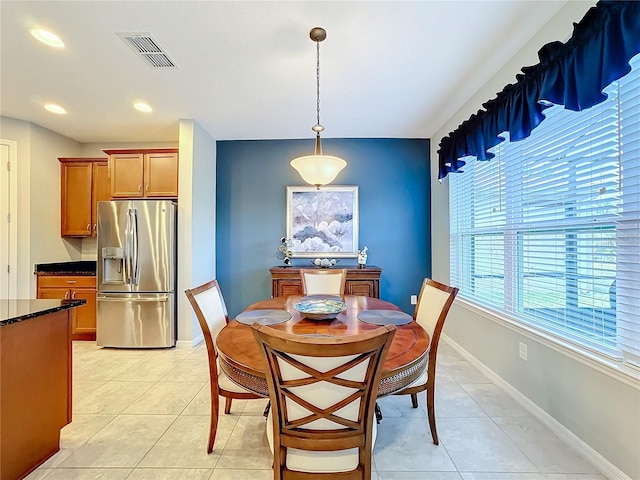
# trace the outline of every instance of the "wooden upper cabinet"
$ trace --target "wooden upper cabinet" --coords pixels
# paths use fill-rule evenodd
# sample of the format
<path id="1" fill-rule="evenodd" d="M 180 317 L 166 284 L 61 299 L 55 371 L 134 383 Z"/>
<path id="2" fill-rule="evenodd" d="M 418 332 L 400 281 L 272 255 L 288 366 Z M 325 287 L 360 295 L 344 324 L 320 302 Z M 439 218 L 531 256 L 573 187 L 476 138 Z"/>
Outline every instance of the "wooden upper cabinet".
<path id="1" fill-rule="evenodd" d="M 110 190 L 111 198 L 178 198 L 178 149 L 144 149 L 142 150 L 103 150 L 109 157 L 109 173 L 111 181 Z"/>
<path id="2" fill-rule="evenodd" d="M 143 197 L 143 192 L 142 188 L 144 165 L 144 155 L 135 153 L 125 154 L 109 154 L 109 167 L 111 186 L 111 198 L 126 198 Z"/>
<path id="3" fill-rule="evenodd" d="M 105 158 L 59 158 L 61 166 L 61 236 L 87 237 L 96 235 L 97 217 L 97 201 L 110 200 L 107 163 Z"/>
<path id="4" fill-rule="evenodd" d="M 145 154 L 144 169 L 145 197 L 177 197 L 178 191 L 178 155 L 176 151 L 175 153 L 155 153 Z"/>
<path id="5" fill-rule="evenodd" d="M 97 236 L 97 203 L 100 201 L 108 201 L 111 199 L 110 190 L 110 183 L 108 165 L 107 161 L 102 161 L 93 163 L 92 182 L 92 217 L 93 221 L 92 228 L 92 236 Z"/>

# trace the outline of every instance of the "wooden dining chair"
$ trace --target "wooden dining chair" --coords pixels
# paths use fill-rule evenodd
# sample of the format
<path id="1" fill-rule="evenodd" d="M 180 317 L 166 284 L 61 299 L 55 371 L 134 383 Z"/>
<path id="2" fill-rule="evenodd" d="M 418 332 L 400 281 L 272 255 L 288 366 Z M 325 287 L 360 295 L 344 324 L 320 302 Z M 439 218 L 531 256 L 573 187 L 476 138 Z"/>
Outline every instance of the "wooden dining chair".
<path id="1" fill-rule="evenodd" d="M 211 415 L 210 430 L 207 453 L 212 452 L 218 426 L 219 396 L 223 396 L 225 400 L 225 415 L 230 413 L 233 399 L 259 399 L 263 398 L 237 385 L 230 380 L 219 367 L 217 351 L 215 345 L 215 340 L 219 332 L 229 321 L 227 309 L 218 283 L 215 279 L 192 289 L 187 289 L 185 293 L 195 313 L 203 333 L 208 355 L 209 372 L 210 376 L 211 406 Z"/>
<path id="2" fill-rule="evenodd" d="M 316 478 L 332 478 L 350 480 L 371 478 L 371 458 L 377 428 L 373 416 L 378 387 L 384 362 L 395 332 L 395 326 L 389 325 L 349 337 L 298 335 L 288 333 L 254 323 L 253 332 L 267 363 L 267 379 L 272 407 L 267 422 L 267 437 L 274 456 L 274 480 L 310 480 Z"/>
<path id="3" fill-rule="evenodd" d="M 343 295 L 345 290 L 346 278 L 346 269 L 318 269 L 308 268 L 310 269 L 300 268 L 303 295 L 316 295 L 320 294 L 329 295 Z"/>
<path id="4" fill-rule="evenodd" d="M 434 445 L 439 445 L 436 427 L 435 414 L 435 377 L 437 350 L 441 333 L 450 308 L 458 292 L 458 288 L 448 286 L 428 278 L 424 278 L 414 313 L 414 320 L 418 323 L 428 332 L 430 339 L 427 369 L 416 381 L 395 395 L 411 395 L 412 404 L 413 408 L 418 408 L 417 394 L 426 390 L 427 414 Z"/>

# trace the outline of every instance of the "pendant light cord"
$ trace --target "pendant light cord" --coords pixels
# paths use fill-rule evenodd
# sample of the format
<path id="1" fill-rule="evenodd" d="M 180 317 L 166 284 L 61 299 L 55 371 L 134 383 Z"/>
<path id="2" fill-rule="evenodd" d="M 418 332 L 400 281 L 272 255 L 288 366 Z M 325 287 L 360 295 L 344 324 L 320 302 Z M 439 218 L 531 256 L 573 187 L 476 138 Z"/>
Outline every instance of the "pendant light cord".
<path id="1" fill-rule="evenodd" d="M 317 126 L 321 126 L 320 121 L 320 42 L 316 40 L 317 58 L 316 72 L 317 88 Z"/>
<path id="2" fill-rule="evenodd" d="M 316 155 L 323 155 L 320 133 L 324 131 L 324 127 L 320 123 L 320 44 L 321 38 L 317 36 L 316 41 L 317 58 L 316 67 L 316 94 L 317 103 L 316 107 L 317 111 L 317 123 L 311 128 L 316 134 L 315 146 L 314 153 Z"/>

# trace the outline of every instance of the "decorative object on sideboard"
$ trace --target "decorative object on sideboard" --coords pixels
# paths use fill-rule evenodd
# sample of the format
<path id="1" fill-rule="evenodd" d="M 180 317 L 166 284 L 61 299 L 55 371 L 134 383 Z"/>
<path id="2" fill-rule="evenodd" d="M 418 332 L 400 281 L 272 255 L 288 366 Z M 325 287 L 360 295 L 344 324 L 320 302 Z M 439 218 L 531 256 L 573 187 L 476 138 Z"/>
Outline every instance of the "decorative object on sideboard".
<path id="1" fill-rule="evenodd" d="M 336 259 L 321 258 L 317 258 L 311 262 L 314 265 L 318 267 L 325 268 L 330 268 L 337 264 L 340 261 Z"/>
<path id="2" fill-rule="evenodd" d="M 369 247 L 365 246 L 362 250 L 358 250 L 357 259 L 358 267 L 360 268 L 364 268 L 366 267 L 367 257 L 367 252 L 368 248 Z"/>
<path id="3" fill-rule="evenodd" d="M 320 123 L 320 67 L 319 50 L 320 42 L 324 41 L 326 37 L 326 31 L 320 27 L 315 27 L 310 32 L 310 39 L 316 43 L 317 60 L 316 65 L 316 99 L 317 123 L 311 128 L 316 134 L 314 154 L 300 157 L 293 159 L 290 164 L 301 176 L 303 180 L 319 189 L 320 186 L 328 184 L 333 181 L 339 172 L 347 166 L 346 160 L 333 156 L 324 155 L 322 150 L 320 134 L 325 129 Z"/>
<path id="4" fill-rule="evenodd" d="M 358 186 L 349 186 L 326 186 L 319 191 L 309 186 L 287 186 L 286 221 L 286 237 L 292 241 L 291 248 L 293 257 L 316 259 L 325 257 L 334 258 L 357 257 L 358 239 Z"/>
<path id="5" fill-rule="evenodd" d="M 292 245 L 292 240 L 287 238 L 283 236 L 280 240 L 281 244 L 278 248 L 277 258 L 281 259 L 284 265 L 287 266 L 291 266 L 291 259 L 292 253 L 291 249 Z"/>

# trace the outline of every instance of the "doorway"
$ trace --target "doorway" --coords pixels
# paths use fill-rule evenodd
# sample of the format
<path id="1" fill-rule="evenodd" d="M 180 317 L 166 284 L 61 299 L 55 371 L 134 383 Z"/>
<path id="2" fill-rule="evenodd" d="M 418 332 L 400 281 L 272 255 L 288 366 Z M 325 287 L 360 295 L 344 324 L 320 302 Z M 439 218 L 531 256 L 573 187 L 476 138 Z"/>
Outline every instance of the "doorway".
<path id="1" fill-rule="evenodd" d="M 0 299 L 17 298 L 17 170 L 17 142 L 0 139 Z"/>

